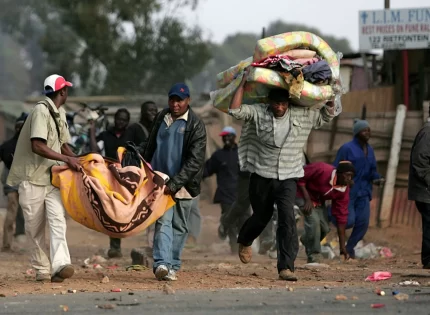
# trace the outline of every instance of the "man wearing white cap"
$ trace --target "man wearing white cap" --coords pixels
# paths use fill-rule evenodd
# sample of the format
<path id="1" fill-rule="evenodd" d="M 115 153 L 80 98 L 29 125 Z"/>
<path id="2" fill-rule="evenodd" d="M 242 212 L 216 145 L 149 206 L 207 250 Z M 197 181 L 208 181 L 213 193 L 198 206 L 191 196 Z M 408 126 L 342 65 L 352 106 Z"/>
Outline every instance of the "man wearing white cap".
<path id="1" fill-rule="evenodd" d="M 67 163 L 70 168 L 76 171 L 80 169 L 78 160 L 67 144 L 70 137 L 66 120 L 66 114 L 62 106 L 66 101 L 68 94 L 68 89 L 72 84 L 59 75 L 51 75 L 45 79 L 44 88 L 45 99 L 37 104 L 31 112 L 23 126 L 16 146 L 15 155 L 7 181 L 7 185 L 14 186 L 19 185 L 19 201 L 24 213 L 26 233 L 31 243 L 31 265 L 36 270 L 36 281 L 43 281 L 62 282 L 74 274 L 74 269 L 70 262 L 70 256 L 66 239 L 66 227 L 65 212 L 60 195 L 60 191 L 50 183 L 50 168 L 62 162 Z M 43 249 L 45 245 L 45 230 L 46 220 L 47 219 L 50 232 L 50 254 L 51 264 Z"/>
<path id="2" fill-rule="evenodd" d="M 221 217 L 226 216 L 236 199 L 237 195 L 237 187 L 239 168 L 238 147 L 235 140 L 236 138 L 236 130 L 230 126 L 225 126 L 220 134 L 224 143 L 224 147 L 214 152 L 210 159 L 206 161 L 203 175 L 203 179 L 216 173 L 217 179 L 217 189 L 214 198 L 214 203 L 219 203 L 221 207 Z M 228 232 L 229 240 L 232 252 L 236 252 L 238 248 L 235 229 L 230 228 Z"/>

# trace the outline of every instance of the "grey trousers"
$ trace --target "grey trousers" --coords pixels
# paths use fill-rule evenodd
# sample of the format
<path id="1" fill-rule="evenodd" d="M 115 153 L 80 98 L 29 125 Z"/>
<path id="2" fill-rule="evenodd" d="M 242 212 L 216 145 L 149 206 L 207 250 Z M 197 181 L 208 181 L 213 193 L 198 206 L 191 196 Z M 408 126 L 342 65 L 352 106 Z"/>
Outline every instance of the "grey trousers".
<path id="1" fill-rule="evenodd" d="M 330 230 L 328 218 L 328 212 L 326 206 L 318 206 L 313 208 L 311 214 L 307 216 L 304 216 L 304 233 L 301 238 L 301 240 L 305 247 L 308 261 L 312 261 L 315 256 L 321 254 L 321 241 L 326 237 Z M 304 200 L 296 200 L 297 205 L 302 208 L 304 204 Z"/>

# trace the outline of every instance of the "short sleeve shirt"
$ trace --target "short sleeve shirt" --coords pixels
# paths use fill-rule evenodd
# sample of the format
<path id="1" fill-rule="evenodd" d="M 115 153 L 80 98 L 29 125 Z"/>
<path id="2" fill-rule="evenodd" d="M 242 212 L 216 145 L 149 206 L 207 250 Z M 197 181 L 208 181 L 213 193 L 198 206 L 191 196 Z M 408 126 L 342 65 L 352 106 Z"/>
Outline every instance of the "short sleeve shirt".
<path id="1" fill-rule="evenodd" d="M 18 185 L 23 181 L 28 181 L 35 185 L 45 186 L 50 185 L 50 168 L 54 165 L 60 165 L 61 162 L 48 159 L 36 154 L 32 150 L 31 139 L 41 139 L 46 141 L 47 146 L 57 153 L 61 153 L 61 149 L 62 145 L 70 140 L 70 136 L 66 119 L 66 114 L 63 108 L 57 109 L 51 99 L 47 98 L 45 100 L 46 104 L 38 103 L 28 117 L 22 128 L 16 147 L 13 161 L 7 181 L 7 185 L 14 186 Z M 59 127 L 60 135 L 58 133 L 54 119 L 51 115 L 47 106 L 49 106 L 53 109 L 54 115 Z"/>

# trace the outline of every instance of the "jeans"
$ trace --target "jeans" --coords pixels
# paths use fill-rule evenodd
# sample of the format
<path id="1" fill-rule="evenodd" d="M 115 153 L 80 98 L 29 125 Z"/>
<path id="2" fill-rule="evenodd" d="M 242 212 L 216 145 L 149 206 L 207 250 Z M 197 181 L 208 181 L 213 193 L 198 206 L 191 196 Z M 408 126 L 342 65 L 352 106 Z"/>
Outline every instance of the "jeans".
<path id="1" fill-rule="evenodd" d="M 249 192 L 250 199 L 253 210 L 253 214 L 245 223 L 239 233 L 238 242 L 245 246 L 251 246 L 253 242 L 263 231 L 272 218 L 274 210 L 274 204 L 277 203 L 278 215 L 277 239 L 278 251 L 278 262 L 277 264 L 278 272 L 287 269 L 294 271 L 294 264 L 299 248 L 294 211 L 294 205 L 297 188 L 297 179 L 290 179 L 282 180 L 266 178 L 260 176 L 256 174 L 252 174 L 250 179 Z"/>
<path id="2" fill-rule="evenodd" d="M 430 263 L 430 204 L 416 201 L 416 204 L 417 208 L 421 215 L 422 219 L 422 244 L 421 257 L 421 261 L 424 267 L 427 267 Z"/>
<path id="3" fill-rule="evenodd" d="M 199 204 L 200 196 L 198 196 L 192 200 L 192 205 L 190 215 L 188 221 L 189 232 L 189 236 L 193 236 L 195 240 L 197 240 L 200 234 L 201 230 L 201 217 L 200 213 Z"/>
<path id="4" fill-rule="evenodd" d="M 346 246 L 346 249 L 351 258 L 355 258 L 355 253 L 354 249 L 359 241 L 363 239 L 367 231 L 369 226 L 370 214 L 370 200 L 368 196 L 362 196 L 350 200 L 348 207 L 348 216 L 346 229 L 353 229 Z M 336 219 L 330 215 L 331 219 L 330 220 L 336 225 Z"/>
<path id="5" fill-rule="evenodd" d="M 153 243 L 154 273 L 157 266 L 164 265 L 173 270 L 178 271 L 181 266 L 181 256 L 184 245 L 188 235 L 188 227 L 187 222 L 190 216 L 193 200 L 191 199 L 179 199 L 174 206 L 167 211 L 162 217 L 158 219 L 155 224 L 154 245 Z"/>

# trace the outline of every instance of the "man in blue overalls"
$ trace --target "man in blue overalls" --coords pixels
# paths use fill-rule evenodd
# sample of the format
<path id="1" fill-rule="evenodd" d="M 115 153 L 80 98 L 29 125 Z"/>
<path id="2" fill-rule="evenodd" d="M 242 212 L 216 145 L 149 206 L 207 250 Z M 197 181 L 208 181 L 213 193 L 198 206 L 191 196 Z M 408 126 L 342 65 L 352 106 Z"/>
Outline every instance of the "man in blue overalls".
<path id="1" fill-rule="evenodd" d="M 347 228 L 353 228 L 352 232 L 347 242 L 346 249 L 351 259 L 355 259 L 355 254 L 354 249 L 358 242 L 363 239 L 368 229 L 370 216 L 370 201 L 372 198 L 372 184 L 380 184 L 385 181 L 377 171 L 376 159 L 373 148 L 368 144 L 371 134 L 369 123 L 365 120 L 355 120 L 353 126 L 353 131 L 354 139 L 346 143 L 338 150 L 334 165 L 337 167 L 340 161 L 345 160 L 352 162 L 356 171 L 354 178 L 354 184 L 351 188 L 350 193 L 350 199 L 348 209 L 348 215 Z M 336 224 L 335 220 L 332 218 L 333 223 Z"/>

